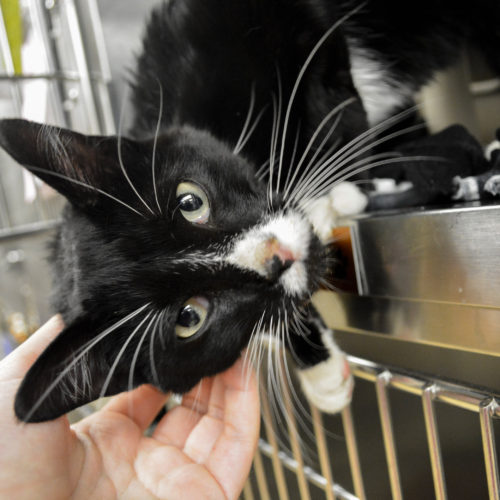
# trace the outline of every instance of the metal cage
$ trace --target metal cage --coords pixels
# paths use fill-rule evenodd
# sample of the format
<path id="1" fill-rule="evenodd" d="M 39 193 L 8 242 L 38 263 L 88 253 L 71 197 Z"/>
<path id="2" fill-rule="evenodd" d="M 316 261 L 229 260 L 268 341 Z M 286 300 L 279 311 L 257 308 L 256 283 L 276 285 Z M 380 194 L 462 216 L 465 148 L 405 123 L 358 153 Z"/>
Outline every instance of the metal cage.
<path id="1" fill-rule="evenodd" d="M 428 212 L 418 211 L 357 218 L 347 223 L 353 244 L 358 293 L 322 293 L 315 299 L 342 347 L 352 355 L 348 358 L 357 382 L 352 405 L 337 416 L 324 415 L 304 401 L 297 402 L 294 388 L 283 387 L 286 412 L 276 421 L 267 398 L 262 397 L 263 417 L 262 435 L 250 477 L 242 495 L 246 500 L 261 499 L 418 499 L 499 499 L 499 487 L 497 450 L 500 382 L 500 287 L 498 270 L 500 262 L 500 208 L 493 206 L 469 206 Z M 2 59 L 0 78 L 0 115 L 32 118 L 90 133 L 112 134 L 115 130 L 108 90 L 110 75 L 96 0 L 22 0 L 9 2 L 19 8 L 18 13 L 0 11 L 0 48 Z M 23 339 L 48 317 L 49 273 L 41 261 L 48 237 L 57 223 L 62 200 L 44 193 L 42 186 L 26 178 L 5 154 L 0 154 L 0 328 L 2 340 Z M 469 86 L 463 82 L 464 62 L 450 79 L 445 77 L 446 94 L 466 103 L 469 128 L 491 130 L 491 110 L 498 109 L 498 80 L 486 85 L 474 82 L 479 101 L 473 106 L 468 100 Z M 23 28 L 23 45 L 30 45 L 32 66 L 18 65 L 19 51 L 11 32 L 13 21 Z M 442 100 L 434 95 L 428 101 L 433 111 Z M 32 95 L 43 101 L 43 106 L 32 105 Z M 453 110 L 438 111 L 438 120 Z M 457 121 L 453 114 L 446 121 Z"/>

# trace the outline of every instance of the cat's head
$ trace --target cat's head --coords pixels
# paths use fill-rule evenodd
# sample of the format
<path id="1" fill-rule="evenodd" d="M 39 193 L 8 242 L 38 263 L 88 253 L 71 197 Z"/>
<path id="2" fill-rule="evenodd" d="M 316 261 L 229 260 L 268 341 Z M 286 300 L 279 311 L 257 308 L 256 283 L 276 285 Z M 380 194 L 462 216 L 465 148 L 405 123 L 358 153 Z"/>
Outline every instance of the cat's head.
<path id="1" fill-rule="evenodd" d="M 308 300 L 327 270 L 327 251 L 314 234 L 311 225 L 297 208 L 285 207 L 278 194 L 268 192 L 267 185 L 256 180 L 254 166 L 208 134 L 187 127 L 168 130 L 153 141 L 136 141 L 111 137 L 90 137 L 66 130 L 19 120 L 0 121 L 0 145 L 17 161 L 64 195 L 69 200 L 55 244 L 56 306 L 63 314 L 67 327 L 42 354 L 27 374 L 16 397 L 16 413 L 21 420 L 40 421 L 54 418 L 101 395 L 113 394 L 149 382 L 165 391 L 186 392 L 202 378 L 223 371 L 235 361 L 256 330 L 283 320 Z"/>

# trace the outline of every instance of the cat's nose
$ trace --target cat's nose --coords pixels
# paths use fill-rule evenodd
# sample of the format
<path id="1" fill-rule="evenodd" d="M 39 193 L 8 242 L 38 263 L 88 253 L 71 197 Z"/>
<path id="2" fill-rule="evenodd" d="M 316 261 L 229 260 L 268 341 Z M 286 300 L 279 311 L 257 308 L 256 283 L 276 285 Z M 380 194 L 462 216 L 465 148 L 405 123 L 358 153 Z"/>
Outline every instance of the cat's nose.
<path id="1" fill-rule="evenodd" d="M 280 275 L 292 266 L 296 259 L 296 257 L 293 252 L 276 238 L 272 237 L 267 240 L 265 244 L 266 246 L 266 257 L 264 263 L 264 267 L 266 272 L 266 276 L 269 280 L 274 281 L 278 279 Z"/>

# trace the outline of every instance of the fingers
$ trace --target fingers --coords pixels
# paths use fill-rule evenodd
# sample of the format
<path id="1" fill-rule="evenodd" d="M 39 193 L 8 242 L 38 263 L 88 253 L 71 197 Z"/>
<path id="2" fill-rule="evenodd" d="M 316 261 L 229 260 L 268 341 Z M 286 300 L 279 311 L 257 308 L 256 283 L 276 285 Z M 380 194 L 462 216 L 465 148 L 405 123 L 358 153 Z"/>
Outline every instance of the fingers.
<path id="1" fill-rule="evenodd" d="M 257 444 L 259 433 L 260 411 L 257 380 L 255 374 L 251 368 L 244 369 L 241 358 L 233 367 L 221 376 L 225 387 L 224 402 L 224 429 L 206 462 L 206 466 L 216 478 L 224 490 L 228 499 L 237 498 L 241 491 L 248 475 Z M 226 473 L 230 470 L 231 474 Z"/>
<path id="2" fill-rule="evenodd" d="M 168 396 L 152 386 L 148 385 L 143 385 L 129 392 L 120 394 L 112 398 L 104 407 L 101 411 L 106 412 L 106 411 L 123 414 L 133 420 L 138 427 L 143 431 L 148 427 L 165 404 L 168 398 Z"/>
<path id="3" fill-rule="evenodd" d="M 0 377 L 5 380 L 7 378 L 11 379 L 23 377 L 35 360 L 50 343 L 62 330 L 64 326 L 60 315 L 55 315 L 46 323 L 41 327 L 13 352 L 6 358 L 2 361 Z"/>
<path id="4" fill-rule="evenodd" d="M 169 411 L 165 417 L 159 423 L 153 435 L 154 438 L 165 444 L 175 446 L 182 450 L 189 435 L 202 418 L 207 413 L 214 377 L 204 379 L 191 390 L 183 396 L 181 405 L 176 407 Z"/>

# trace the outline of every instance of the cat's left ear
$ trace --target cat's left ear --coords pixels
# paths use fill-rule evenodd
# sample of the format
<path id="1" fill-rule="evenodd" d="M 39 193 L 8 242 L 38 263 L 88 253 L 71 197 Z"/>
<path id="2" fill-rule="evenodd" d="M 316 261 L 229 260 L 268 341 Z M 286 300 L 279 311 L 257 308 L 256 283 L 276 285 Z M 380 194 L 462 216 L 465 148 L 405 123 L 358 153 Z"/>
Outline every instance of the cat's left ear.
<path id="1" fill-rule="evenodd" d="M 115 196 L 123 180 L 117 175 L 119 171 L 118 154 L 118 141 L 116 137 L 88 136 L 67 129 L 41 124 L 20 119 L 0 119 L 0 146 L 19 163 L 67 198 L 71 203 L 82 208 L 94 206 L 103 199 L 102 190 Z M 140 143 L 122 138 L 120 146 L 127 155 L 139 153 Z"/>

